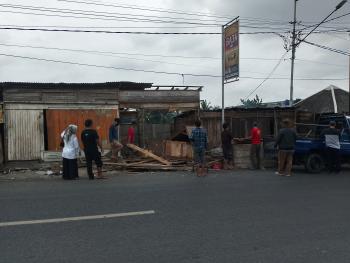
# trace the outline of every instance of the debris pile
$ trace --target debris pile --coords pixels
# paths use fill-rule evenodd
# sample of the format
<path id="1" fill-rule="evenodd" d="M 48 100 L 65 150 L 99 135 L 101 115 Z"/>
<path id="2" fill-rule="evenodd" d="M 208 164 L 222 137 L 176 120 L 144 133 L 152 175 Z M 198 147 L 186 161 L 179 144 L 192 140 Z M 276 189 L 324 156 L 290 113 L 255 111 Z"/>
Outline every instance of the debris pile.
<path id="1" fill-rule="evenodd" d="M 121 161 L 117 162 L 104 161 L 104 165 L 112 169 L 117 169 L 137 171 L 191 171 L 194 163 L 180 160 L 168 160 L 155 154 L 148 150 L 139 147 L 133 144 L 127 144 L 127 147 L 134 151 L 137 155 L 137 157 L 128 158 Z"/>

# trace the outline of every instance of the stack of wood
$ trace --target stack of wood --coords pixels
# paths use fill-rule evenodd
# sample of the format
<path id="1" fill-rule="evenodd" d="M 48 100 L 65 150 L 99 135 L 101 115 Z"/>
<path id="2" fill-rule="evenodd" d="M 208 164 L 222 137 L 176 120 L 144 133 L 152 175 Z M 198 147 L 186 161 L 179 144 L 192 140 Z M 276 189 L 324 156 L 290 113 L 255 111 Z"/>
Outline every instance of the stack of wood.
<path id="1" fill-rule="evenodd" d="M 148 150 L 139 147 L 133 144 L 127 144 L 127 147 L 134 151 L 139 155 L 135 158 L 125 159 L 121 162 L 108 162 L 104 161 L 104 164 L 113 168 L 114 169 L 123 169 L 135 171 L 191 171 L 193 166 L 189 166 L 186 161 L 173 161 L 165 159 L 155 154 Z"/>

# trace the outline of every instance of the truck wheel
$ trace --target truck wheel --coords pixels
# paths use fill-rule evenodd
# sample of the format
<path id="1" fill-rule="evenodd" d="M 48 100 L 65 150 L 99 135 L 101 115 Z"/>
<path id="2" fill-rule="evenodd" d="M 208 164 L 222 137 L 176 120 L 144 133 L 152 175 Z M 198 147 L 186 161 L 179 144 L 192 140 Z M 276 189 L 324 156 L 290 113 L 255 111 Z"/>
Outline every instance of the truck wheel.
<path id="1" fill-rule="evenodd" d="M 309 155 L 308 156 L 305 163 L 305 167 L 308 172 L 313 173 L 319 173 L 323 170 L 324 166 L 324 162 L 322 157 L 320 154 L 316 153 L 313 153 Z"/>

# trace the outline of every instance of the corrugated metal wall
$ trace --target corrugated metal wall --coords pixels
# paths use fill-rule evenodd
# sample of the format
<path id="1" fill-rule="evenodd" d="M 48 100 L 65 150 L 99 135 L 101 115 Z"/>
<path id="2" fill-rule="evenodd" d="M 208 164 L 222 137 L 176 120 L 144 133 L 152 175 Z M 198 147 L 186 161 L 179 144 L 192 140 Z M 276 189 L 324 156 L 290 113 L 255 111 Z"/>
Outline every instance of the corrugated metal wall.
<path id="1" fill-rule="evenodd" d="M 98 133 L 103 144 L 104 145 L 108 145 L 108 136 L 109 128 L 114 119 L 119 115 L 117 109 L 107 109 L 103 110 L 99 109 L 91 110 L 72 110 L 54 109 L 50 109 L 46 111 L 47 138 L 49 151 L 61 151 L 60 142 L 60 135 L 63 130 L 70 124 L 74 124 L 78 126 L 77 136 L 80 141 L 80 136 L 81 132 L 84 128 L 84 123 L 86 119 L 92 119 L 94 123 L 94 126 Z M 82 147 L 82 143 L 80 142 L 80 147 Z"/>
<path id="2" fill-rule="evenodd" d="M 44 142 L 43 129 L 43 110 L 7 110 L 6 113 L 7 137 L 7 143 L 8 159 L 9 161 L 18 160 L 37 160 L 41 158 L 41 151 L 43 147 Z"/>

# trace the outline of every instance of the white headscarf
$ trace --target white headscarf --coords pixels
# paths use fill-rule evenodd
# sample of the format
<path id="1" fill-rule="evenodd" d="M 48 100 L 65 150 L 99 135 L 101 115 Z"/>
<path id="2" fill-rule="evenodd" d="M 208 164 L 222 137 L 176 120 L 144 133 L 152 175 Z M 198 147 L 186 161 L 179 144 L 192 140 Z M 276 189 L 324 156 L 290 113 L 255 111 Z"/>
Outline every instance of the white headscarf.
<path id="1" fill-rule="evenodd" d="M 66 142 L 70 142 L 69 141 L 71 137 L 71 136 L 76 134 L 77 130 L 78 127 L 75 125 L 71 124 L 65 129 L 64 133 L 63 138 Z"/>

